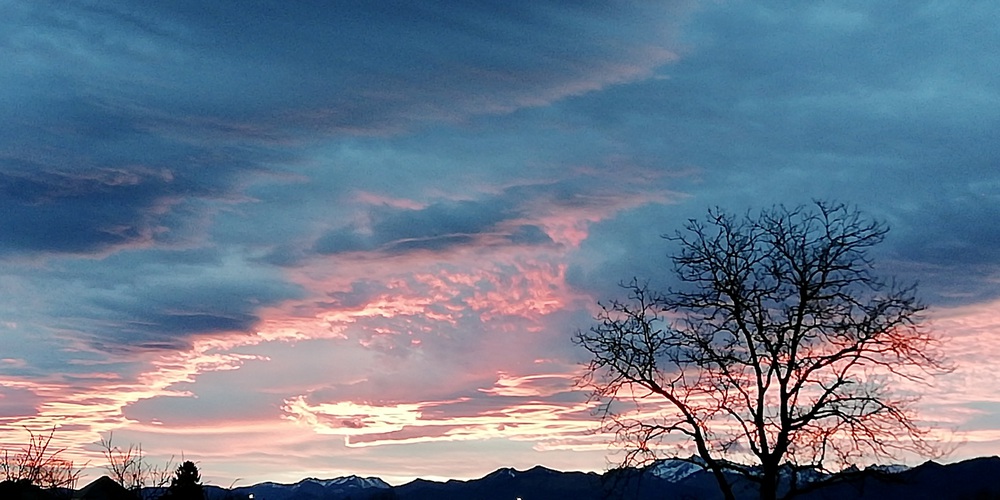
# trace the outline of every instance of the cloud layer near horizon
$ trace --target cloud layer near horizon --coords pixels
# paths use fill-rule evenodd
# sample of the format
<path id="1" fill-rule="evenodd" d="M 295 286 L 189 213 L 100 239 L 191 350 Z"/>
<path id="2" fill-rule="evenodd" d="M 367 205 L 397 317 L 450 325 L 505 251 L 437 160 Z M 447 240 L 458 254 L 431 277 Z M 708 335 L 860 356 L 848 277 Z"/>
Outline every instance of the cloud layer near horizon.
<path id="1" fill-rule="evenodd" d="M 605 463 L 604 436 L 594 435 L 584 395 L 572 386 L 583 356 L 568 341 L 572 332 L 587 325 L 596 300 L 617 294 L 616 282 L 636 275 L 667 286 L 664 234 L 716 204 L 735 211 L 828 198 L 851 203 L 893 226 L 877 257 L 881 270 L 918 282 L 959 369 L 925 400 L 928 417 L 955 426 L 969 443 L 955 457 L 981 454 L 1000 439 L 1000 413 L 992 392 L 978 383 L 998 348 L 1000 173 L 995 137 L 1000 127 L 1000 78 L 994 70 L 998 7 L 991 2 L 755 3 L 679 1 L 665 2 L 445 2 L 220 4 L 176 2 L 138 7 L 129 2 L 22 2 L 0 6 L 0 110 L 0 292 L 0 442 L 23 442 L 23 429 L 63 425 L 58 436 L 76 457 L 97 457 L 95 443 L 112 431 L 120 442 L 140 442 L 153 457 L 197 456 L 216 483 L 356 473 L 390 478 L 476 476 L 500 466 L 600 469 Z"/>

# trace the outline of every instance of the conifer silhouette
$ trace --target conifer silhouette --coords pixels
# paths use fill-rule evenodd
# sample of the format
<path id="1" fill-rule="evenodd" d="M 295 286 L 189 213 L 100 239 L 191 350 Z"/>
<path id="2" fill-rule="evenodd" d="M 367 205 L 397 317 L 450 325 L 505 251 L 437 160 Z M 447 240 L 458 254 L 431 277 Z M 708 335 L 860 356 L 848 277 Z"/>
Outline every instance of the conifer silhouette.
<path id="1" fill-rule="evenodd" d="M 162 500 L 203 500 L 204 496 L 200 473 L 195 463 L 190 461 L 185 461 L 177 467 L 175 474 L 167 491 Z"/>

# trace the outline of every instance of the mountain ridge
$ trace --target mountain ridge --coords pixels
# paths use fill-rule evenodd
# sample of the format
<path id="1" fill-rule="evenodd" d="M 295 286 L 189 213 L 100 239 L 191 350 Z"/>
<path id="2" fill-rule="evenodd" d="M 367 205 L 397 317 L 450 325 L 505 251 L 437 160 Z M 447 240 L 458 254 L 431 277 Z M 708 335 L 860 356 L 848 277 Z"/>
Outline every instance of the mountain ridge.
<path id="1" fill-rule="evenodd" d="M 206 487 L 207 500 L 246 498 L 252 493 L 255 500 L 508 500 L 516 498 L 573 498 L 577 500 L 599 500 L 612 493 L 621 499 L 649 500 L 666 497 L 684 497 L 710 499 L 721 497 L 712 475 L 700 466 L 696 457 L 661 460 L 641 469 L 627 468 L 603 472 L 559 471 L 539 465 L 523 470 L 503 466 L 477 479 L 437 481 L 418 478 L 395 487 L 378 478 L 352 475 L 326 479 L 311 477 L 289 484 L 269 482 L 229 489 Z M 930 499 L 935 498 L 1000 498 L 1000 483 L 991 479 L 1000 476 L 1000 456 L 974 458 L 950 464 L 928 461 L 913 467 L 894 465 L 869 466 L 863 469 L 853 467 L 834 475 L 838 480 L 797 497 L 812 500 L 898 498 Z M 733 475 L 733 484 L 739 498 L 750 499 L 756 496 L 754 486 L 746 480 Z"/>

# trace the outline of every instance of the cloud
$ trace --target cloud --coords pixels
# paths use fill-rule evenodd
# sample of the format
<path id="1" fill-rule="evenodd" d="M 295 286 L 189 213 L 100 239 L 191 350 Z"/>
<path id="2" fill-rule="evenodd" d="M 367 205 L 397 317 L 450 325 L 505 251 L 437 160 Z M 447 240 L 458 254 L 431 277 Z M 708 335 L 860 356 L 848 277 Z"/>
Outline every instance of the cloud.
<path id="1" fill-rule="evenodd" d="M 91 82 L 86 89 L 99 95 L 117 95 L 119 101 L 138 101 L 149 116 L 170 117 L 160 121 L 173 127 L 195 123 L 219 136 L 279 137 L 300 129 L 339 133 L 384 133 L 429 120 L 453 120 L 480 113 L 506 113 L 525 106 L 534 106 L 646 76 L 655 67 L 676 58 L 665 46 L 686 9 L 685 1 L 653 7 L 640 2 L 618 2 L 612 6 L 554 2 L 465 4 L 457 1 L 440 4 L 402 2 L 334 6 L 267 2 L 248 6 L 209 6 L 185 2 L 139 9 L 126 2 L 75 5 L 71 10 L 49 8 L 42 4 L 15 7 L 10 14 L 28 29 L 13 29 L 6 38 L 23 53 L 13 62 L 20 75 L 36 75 Z M 629 25 L 629 30 L 607 30 L 608 25 Z"/>
<path id="2" fill-rule="evenodd" d="M 29 361 L 26 366 L 16 369 L 18 374 L 33 371 L 62 373 L 77 371 L 72 363 L 85 362 L 122 362 L 129 354 L 144 350 L 167 351 L 189 349 L 194 338 L 207 335 L 250 334 L 259 320 L 261 309 L 283 301 L 300 297 L 302 290 L 267 268 L 252 268 L 239 256 L 208 250 L 165 250 L 135 249 L 112 254 L 98 260 L 68 258 L 52 259 L 43 266 L 10 266 L 2 282 L 6 291 L 15 293 L 1 309 L 5 317 L 14 322 L 6 336 L 20 340 L 9 354 Z"/>
<path id="3" fill-rule="evenodd" d="M 364 404 L 346 401 L 312 404 L 303 396 L 287 399 L 282 408 L 288 418 L 310 427 L 317 433 L 345 436 L 349 445 L 361 447 L 422 442 L 480 440 L 501 437 L 506 439 L 530 441 L 543 448 L 546 443 L 557 441 L 563 446 L 577 439 L 585 449 L 593 440 L 594 425 L 590 417 L 591 407 L 578 392 L 570 401 L 548 402 L 541 398 L 544 394 L 533 390 L 515 390 L 519 385 L 529 386 L 534 381 L 545 378 L 553 379 L 547 395 L 574 391 L 572 376 L 552 375 L 502 379 L 497 388 L 480 391 L 488 397 L 464 397 L 448 401 L 426 401 L 418 403 Z"/>
<path id="4" fill-rule="evenodd" d="M 0 159 L 0 189 L 4 193 L 0 206 L 7 216 L 0 223 L 0 252 L 40 257 L 49 254 L 100 255 L 126 248 L 165 246 L 189 248 L 203 243 L 212 216 L 223 206 L 241 199 L 241 184 L 265 170 L 258 164 L 271 155 L 217 150 L 215 145 L 201 143 L 198 129 L 162 135 L 151 130 L 141 109 L 96 103 L 91 99 L 73 95 L 53 103 L 46 97 L 37 102 L 29 100 L 26 106 L 38 105 L 37 116 L 14 117 L 3 132 L 13 143 Z"/>
<path id="5" fill-rule="evenodd" d="M 478 202 L 464 201 L 439 203 L 417 210 L 374 207 L 370 214 L 370 227 L 359 230 L 343 229 L 327 234 L 316 242 L 316 251 L 322 254 L 330 254 L 354 251 L 379 250 L 395 253 L 418 250 L 444 250 L 454 246 L 472 243 L 477 235 L 494 229 L 498 223 L 518 215 L 506 200 L 495 199 Z"/>
<path id="6" fill-rule="evenodd" d="M 139 6 L 114 2 L 23 2 L 0 6 L 0 45 L 7 56 L 0 80 L 1 121 L 0 219 L 0 333 L 5 341 L 0 409 L 15 424 L 68 426 L 66 444 L 78 451 L 110 429 L 168 457 L 182 446 L 235 477 L 295 479 L 351 473 L 472 476 L 503 464 L 602 468 L 605 436 L 584 434 L 587 416 L 578 393 L 565 388 L 581 356 L 568 337 L 589 322 L 595 299 L 616 296 L 615 282 L 638 275 L 666 287 L 669 245 L 659 237 L 716 204 L 735 211 L 826 198 L 853 203 L 895 227 L 876 257 L 881 270 L 920 280 L 931 304 L 955 306 L 944 325 L 962 351 L 988 337 L 989 324 L 967 326 L 997 295 L 996 148 L 998 78 L 988 48 L 999 45 L 992 2 L 855 4 L 692 2 L 408 2 L 336 4 L 262 2 L 227 5 L 182 1 Z M 949 382 L 938 411 L 970 426 L 970 441 L 989 444 L 993 402 L 968 387 L 990 360 L 961 354 L 968 367 Z"/>
<path id="7" fill-rule="evenodd" d="M 664 194 L 652 190 L 644 193 L 630 182 L 622 182 L 612 190 L 598 184 L 599 174 L 583 181 L 579 179 L 513 186 L 496 193 L 484 193 L 472 200 L 442 201 L 415 208 L 383 205 L 370 207 L 362 217 L 365 222 L 328 231 L 315 242 L 314 249 L 318 254 L 329 255 L 353 252 L 375 252 L 394 255 L 423 251 L 443 252 L 460 248 L 551 245 L 558 243 L 579 244 L 578 237 L 566 233 L 567 229 L 586 235 L 586 225 L 609 216 L 619 210 L 664 199 Z"/>
<path id="8" fill-rule="evenodd" d="M 187 345 L 191 336 L 238 332 L 250 333 L 259 319 L 256 310 L 268 305 L 298 296 L 299 292 L 296 288 L 265 276 L 255 277 L 230 274 L 239 270 L 234 263 L 231 267 L 193 267 L 186 273 L 174 268 L 175 275 L 149 276 L 147 281 L 119 285 L 105 293 L 90 293 L 83 296 L 81 301 L 89 317 L 102 319 L 96 323 L 77 317 L 80 332 L 85 332 L 101 349 L 113 351 L 117 348 L 182 348 Z"/>
<path id="9" fill-rule="evenodd" d="M 567 392 L 576 384 L 574 378 L 565 374 L 541 374 L 522 376 L 512 376 L 501 373 L 494 386 L 487 389 L 480 389 L 480 391 L 490 395 L 513 397 L 548 397 Z"/>
<path id="10" fill-rule="evenodd" d="M 902 233 L 896 247 L 899 257 L 915 262 L 932 263 L 958 268 L 970 268 L 997 263 L 1000 258 L 1000 230 L 986 221 L 1000 219 L 1000 196 L 984 193 L 974 193 L 959 189 L 955 194 L 944 193 L 933 207 L 925 205 L 900 213 L 897 231 Z M 935 232 L 929 233 L 916 228 L 934 228 Z"/>
<path id="11" fill-rule="evenodd" d="M 43 401 L 42 397 L 27 389 L 22 387 L 6 387 L 0 391 L 0 419 L 5 420 L 13 420 L 36 415 L 38 406 L 40 406 Z"/>
<path id="12" fill-rule="evenodd" d="M 171 205 L 179 203 L 168 172 L 132 171 L 117 170 L 102 170 L 87 172 L 41 172 L 0 173 L 0 209 L 5 215 L 0 225 L 0 247 L 8 252 L 90 253 L 128 245 L 149 245 L 166 229 L 161 224 Z"/>
<path id="13" fill-rule="evenodd" d="M 673 165 L 689 166 L 689 176 L 674 179 L 672 189 L 689 195 L 682 204 L 647 206 L 593 226 L 581 259 L 588 266 L 569 270 L 574 283 L 586 273 L 596 278 L 579 286 L 613 292 L 612 284 L 635 275 L 660 280 L 668 246 L 656 238 L 716 205 L 738 212 L 783 203 L 792 205 L 830 198 L 854 204 L 895 228 L 877 255 L 887 269 L 896 259 L 922 262 L 921 270 L 940 269 L 933 276 L 905 273 L 903 279 L 920 281 L 933 302 L 995 297 L 996 256 L 992 226 L 985 225 L 998 203 L 989 191 L 998 181 L 995 149 L 987 135 L 997 127 L 999 78 L 983 71 L 978 47 L 1000 40 L 983 25 L 981 16 L 996 12 L 983 2 L 969 11 L 958 6 L 922 4 L 857 6 L 788 4 L 780 8 L 751 4 L 710 4 L 694 13 L 683 38 L 693 43 L 682 59 L 658 71 L 663 77 L 607 89 L 587 99 L 553 104 L 554 113 L 577 128 L 598 131 L 597 136 L 621 142 L 631 158 L 668 158 Z M 974 33 L 973 38 L 954 37 L 954 33 Z M 890 270 L 902 270 L 895 261 Z"/>

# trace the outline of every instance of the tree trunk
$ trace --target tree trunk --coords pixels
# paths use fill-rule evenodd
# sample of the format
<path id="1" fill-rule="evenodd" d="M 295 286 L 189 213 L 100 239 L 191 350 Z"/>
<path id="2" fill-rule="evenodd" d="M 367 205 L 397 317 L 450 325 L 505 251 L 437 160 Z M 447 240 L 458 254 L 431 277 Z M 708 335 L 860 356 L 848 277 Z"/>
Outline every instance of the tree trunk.
<path id="1" fill-rule="evenodd" d="M 778 475 L 779 471 L 777 467 L 768 465 L 762 467 L 762 473 L 759 492 L 761 500 L 776 500 L 778 497 Z"/>

